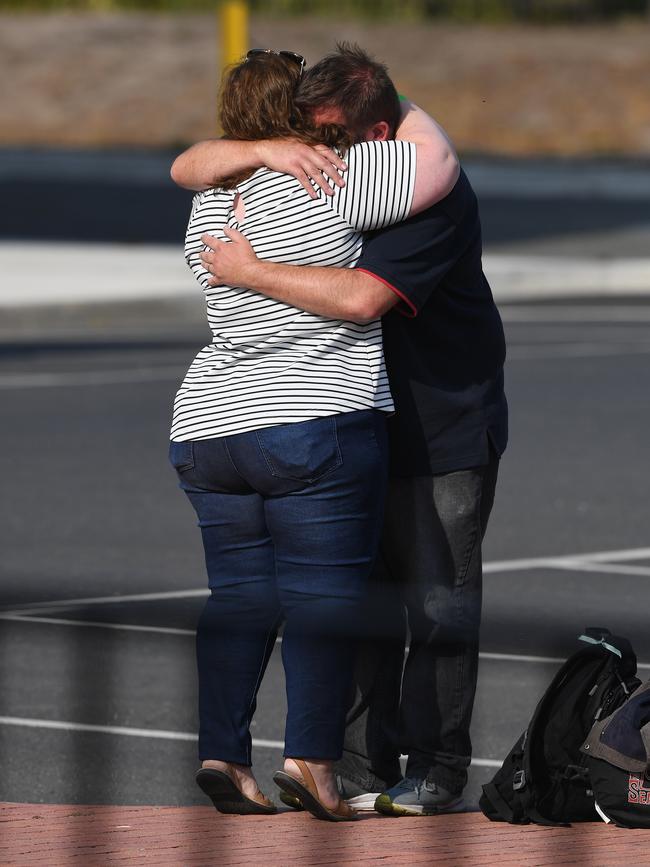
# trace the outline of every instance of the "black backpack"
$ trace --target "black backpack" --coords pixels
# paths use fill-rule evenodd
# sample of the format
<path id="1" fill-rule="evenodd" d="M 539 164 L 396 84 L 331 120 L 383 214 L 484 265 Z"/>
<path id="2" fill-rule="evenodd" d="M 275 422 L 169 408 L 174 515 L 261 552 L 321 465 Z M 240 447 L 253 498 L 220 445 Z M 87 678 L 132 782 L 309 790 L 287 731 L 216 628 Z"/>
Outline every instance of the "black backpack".
<path id="1" fill-rule="evenodd" d="M 606 718 L 594 725 L 581 751 L 585 754 L 597 810 L 602 818 L 623 827 L 650 829 L 650 680 L 640 686 L 624 704 Z"/>
<path id="2" fill-rule="evenodd" d="M 589 644 L 570 657 L 560 668 L 538 704 L 527 728 L 515 744 L 491 782 L 483 786 L 479 806 L 488 819 L 519 824 L 535 823 L 546 825 L 566 824 L 575 821 L 598 821 L 585 757 L 579 750 L 595 722 L 611 713 L 624 702 L 640 683 L 636 676 L 636 657 L 629 642 L 602 628 L 588 628 L 579 639 Z"/>

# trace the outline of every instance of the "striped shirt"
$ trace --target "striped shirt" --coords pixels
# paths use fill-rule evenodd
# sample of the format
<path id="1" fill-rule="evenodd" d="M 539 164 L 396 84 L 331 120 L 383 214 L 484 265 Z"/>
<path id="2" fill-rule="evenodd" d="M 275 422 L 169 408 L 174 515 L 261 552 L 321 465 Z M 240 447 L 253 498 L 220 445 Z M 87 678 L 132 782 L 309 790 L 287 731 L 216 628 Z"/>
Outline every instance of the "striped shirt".
<path id="1" fill-rule="evenodd" d="M 205 232 L 225 241 L 224 225 L 242 231 L 260 259 L 298 265 L 353 267 L 361 252 L 362 233 L 401 221 L 409 215 L 414 189 L 416 161 L 415 146 L 402 140 L 355 144 L 346 155 L 345 188 L 336 188 L 333 196 L 310 197 L 296 178 L 261 168 L 234 190 L 213 189 L 195 195 L 186 236 L 185 257 L 205 293 L 208 321 L 214 339 L 195 357 L 175 398 L 171 439 L 177 441 L 205 439 L 362 409 L 394 410 L 383 358 L 380 320 L 360 324 L 312 314 L 244 288 L 207 285 L 210 277 L 199 257 L 205 248 L 199 236 Z M 234 203 L 239 192 L 246 212 L 241 225 L 234 216 Z"/>

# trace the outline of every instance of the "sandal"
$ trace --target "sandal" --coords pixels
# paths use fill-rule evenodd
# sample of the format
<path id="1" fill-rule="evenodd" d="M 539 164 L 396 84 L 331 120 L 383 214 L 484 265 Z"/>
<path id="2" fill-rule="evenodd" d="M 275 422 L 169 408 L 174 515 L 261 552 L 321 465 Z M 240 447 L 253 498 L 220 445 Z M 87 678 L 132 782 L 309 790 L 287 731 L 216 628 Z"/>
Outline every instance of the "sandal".
<path id="1" fill-rule="evenodd" d="M 228 771 L 223 771 L 208 767 L 200 768 L 195 775 L 196 782 L 202 790 L 211 800 L 215 808 L 219 812 L 229 814 L 273 814 L 277 812 L 277 808 L 274 803 L 259 791 L 254 798 L 250 798 L 243 793 L 237 784 L 235 775 L 228 765 Z"/>
<path id="2" fill-rule="evenodd" d="M 277 771 L 273 777 L 274 781 L 283 792 L 294 799 L 298 799 L 303 808 L 308 811 L 316 818 L 329 821 L 347 821 L 359 819 L 357 812 L 349 807 L 343 799 L 339 798 L 339 802 L 334 809 L 327 808 L 320 800 L 317 787 L 309 768 L 303 760 L 292 758 L 300 770 L 301 780 L 283 771 Z"/>
<path id="3" fill-rule="evenodd" d="M 285 805 L 291 808 L 295 811 L 299 812 L 304 810 L 299 798 L 289 794 L 284 791 L 280 791 L 279 797 L 281 802 Z"/>

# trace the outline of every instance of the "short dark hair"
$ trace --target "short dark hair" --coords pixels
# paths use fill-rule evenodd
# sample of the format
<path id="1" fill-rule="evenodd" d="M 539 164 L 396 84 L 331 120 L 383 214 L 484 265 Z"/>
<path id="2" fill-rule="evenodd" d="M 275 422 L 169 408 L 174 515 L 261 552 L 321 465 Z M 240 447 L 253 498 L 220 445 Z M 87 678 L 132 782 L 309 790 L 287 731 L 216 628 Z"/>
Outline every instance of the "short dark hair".
<path id="1" fill-rule="evenodd" d="M 386 121 L 390 128 L 390 134 L 394 135 L 400 120 L 399 96 L 384 64 L 376 61 L 355 43 L 344 42 L 337 44 L 337 50 L 329 54 L 306 71 L 296 93 L 296 106 L 303 115 L 309 115 L 317 109 L 332 108 L 338 109 L 343 115 L 346 127 L 355 140 L 362 139 L 369 128 L 381 121 Z"/>

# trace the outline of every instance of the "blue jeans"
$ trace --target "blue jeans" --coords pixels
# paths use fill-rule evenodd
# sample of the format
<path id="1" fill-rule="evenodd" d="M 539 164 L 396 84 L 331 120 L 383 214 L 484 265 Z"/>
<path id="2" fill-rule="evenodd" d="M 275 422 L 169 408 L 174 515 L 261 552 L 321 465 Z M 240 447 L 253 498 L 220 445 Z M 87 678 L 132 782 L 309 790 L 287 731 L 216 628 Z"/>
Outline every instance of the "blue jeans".
<path id="1" fill-rule="evenodd" d="M 338 760 L 342 752 L 346 713 L 349 703 L 354 649 L 362 603 L 378 546 L 387 477 L 387 445 L 383 413 L 363 410 L 213 439 L 170 443 L 170 459 L 200 521 L 211 593 L 196 630 L 199 683 L 199 757 L 251 765 L 250 723 L 256 706 L 256 695 L 276 639 L 279 622 L 285 620 L 282 650 L 288 705 L 285 735 L 285 756 Z"/>

